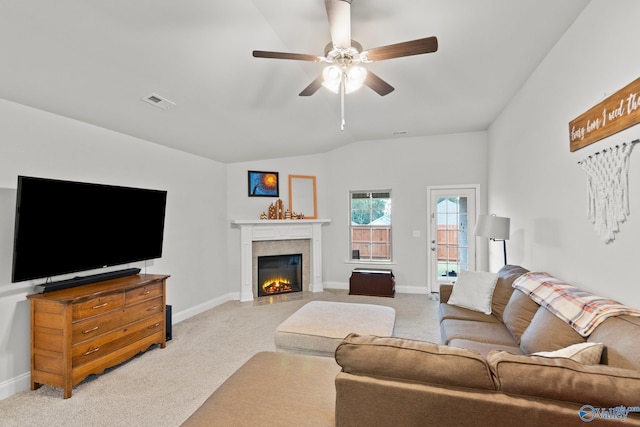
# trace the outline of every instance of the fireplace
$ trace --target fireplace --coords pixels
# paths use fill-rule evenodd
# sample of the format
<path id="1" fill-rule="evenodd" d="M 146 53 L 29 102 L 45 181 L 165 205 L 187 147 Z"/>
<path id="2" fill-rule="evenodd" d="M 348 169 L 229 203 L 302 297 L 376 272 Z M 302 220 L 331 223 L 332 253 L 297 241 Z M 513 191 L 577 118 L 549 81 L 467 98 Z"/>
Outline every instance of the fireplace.
<path id="1" fill-rule="evenodd" d="M 258 297 L 286 293 L 302 291 L 302 254 L 286 254 L 284 255 L 279 255 L 259 256 L 257 260 L 258 262 L 258 268 L 257 293 Z"/>
<path id="2" fill-rule="evenodd" d="M 306 219 L 304 220 L 233 220 L 232 224 L 240 228 L 240 290 L 239 295 L 240 301 L 251 301 L 257 297 L 257 256 L 299 253 L 303 253 L 303 285 L 305 291 L 318 292 L 323 291 L 322 272 L 322 238 L 321 227 L 331 222 L 326 219 Z M 279 241 L 285 246 L 287 250 L 273 250 L 272 246 L 268 250 L 264 248 L 260 249 L 256 246 L 263 244 L 269 246 Z M 293 245 L 294 242 L 304 242 L 302 249 Z"/>

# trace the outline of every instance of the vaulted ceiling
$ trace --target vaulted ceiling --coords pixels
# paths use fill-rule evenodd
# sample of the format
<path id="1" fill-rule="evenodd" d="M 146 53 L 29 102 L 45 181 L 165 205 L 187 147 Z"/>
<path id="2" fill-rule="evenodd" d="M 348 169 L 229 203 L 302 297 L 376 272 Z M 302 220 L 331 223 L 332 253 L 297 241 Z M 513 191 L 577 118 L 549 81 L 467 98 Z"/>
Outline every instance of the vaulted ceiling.
<path id="1" fill-rule="evenodd" d="M 340 97 L 323 88 L 309 98 L 297 95 L 322 72 L 323 64 L 251 57 L 253 49 L 322 55 L 330 37 L 324 0 L 113 0 L 0 0 L 0 97 L 23 104 L 226 163 L 321 153 L 357 141 L 486 130 L 587 4 L 587 0 L 353 0 L 351 8 L 352 37 L 366 49 L 431 36 L 438 37 L 438 52 L 371 63 L 366 66 L 396 89 L 384 97 L 365 87 L 345 97 L 345 129 L 340 131 Z M 154 93 L 176 104 L 166 111 L 141 100 Z"/>

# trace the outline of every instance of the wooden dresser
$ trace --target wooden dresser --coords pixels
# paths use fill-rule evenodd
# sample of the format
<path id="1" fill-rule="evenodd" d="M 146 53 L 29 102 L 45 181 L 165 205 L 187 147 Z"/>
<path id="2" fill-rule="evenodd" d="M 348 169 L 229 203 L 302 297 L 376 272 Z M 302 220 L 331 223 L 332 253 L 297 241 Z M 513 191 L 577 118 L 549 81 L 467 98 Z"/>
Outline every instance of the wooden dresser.
<path id="1" fill-rule="evenodd" d="M 139 274 L 61 290 L 26 296 L 31 302 L 31 389 L 35 390 L 44 384 L 64 388 L 64 399 L 72 397 L 72 388 L 91 374 L 100 374 L 107 368 L 117 365 L 146 350 L 153 345 L 166 346 L 165 306 L 166 302 L 166 275 Z"/>

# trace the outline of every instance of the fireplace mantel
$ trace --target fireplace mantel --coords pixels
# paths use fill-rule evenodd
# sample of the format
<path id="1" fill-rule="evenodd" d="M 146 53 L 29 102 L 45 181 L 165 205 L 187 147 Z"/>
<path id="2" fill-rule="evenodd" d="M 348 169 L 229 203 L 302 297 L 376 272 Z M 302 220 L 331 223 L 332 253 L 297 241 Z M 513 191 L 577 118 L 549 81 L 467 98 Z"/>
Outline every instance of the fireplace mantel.
<path id="1" fill-rule="evenodd" d="M 241 278 L 240 301 L 249 301 L 254 299 L 252 280 L 253 269 L 252 260 L 252 242 L 257 241 L 290 240 L 295 239 L 307 239 L 311 241 L 311 266 L 309 290 L 313 292 L 323 291 L 322 274 L 322 244 L 321 227 L 331 221 L 327 219 L 310 219 L 308 220 L 233 220 L 232 225 L 239 227 L 241 232 Z"/>

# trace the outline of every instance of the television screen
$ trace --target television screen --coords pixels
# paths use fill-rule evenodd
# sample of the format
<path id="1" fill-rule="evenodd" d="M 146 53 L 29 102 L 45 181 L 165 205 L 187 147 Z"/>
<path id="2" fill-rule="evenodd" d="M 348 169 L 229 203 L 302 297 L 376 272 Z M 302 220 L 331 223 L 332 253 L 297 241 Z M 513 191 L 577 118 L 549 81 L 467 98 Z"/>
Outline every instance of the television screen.
<path id="1" fill-rule="evenodd" d="M 166 198 L 165 191 L 18 176 L 17 191 L 12 282 L 41 278 L 162 257 Z"/>

